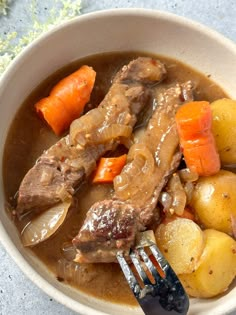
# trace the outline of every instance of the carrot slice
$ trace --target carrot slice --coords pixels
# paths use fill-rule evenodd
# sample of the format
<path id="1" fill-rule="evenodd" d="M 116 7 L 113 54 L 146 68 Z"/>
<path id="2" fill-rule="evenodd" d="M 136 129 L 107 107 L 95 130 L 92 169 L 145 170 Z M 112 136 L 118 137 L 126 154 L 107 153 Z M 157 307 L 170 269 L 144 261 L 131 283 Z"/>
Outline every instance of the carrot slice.
<path id="1" fill-rule="evenodd" d="M 182 141 L 189 140 L 198 139 L 200 135 L 203 135 L 208 132 L 211 127 L 212 119 L 212 113 L 209 102 L 205 101 L 193 101 L 195 102 L 190 102 L 181 106 L 177 112 L 176 117 L 177 125 L 180 136 Z"/>
<path id="2" fill-rule="evenodd" d="M 194 101 L 196 102 L 191 102 L 184 105 L 177 111 L 176 118 L 177 127 L 180 139 L 180 143 L 183 150 L 185 161 L 190 170 L 195 172 L 201 176 L 209 176 L 217 173 L 220 169 L 220 159 L 216 147 L 214 136 L 211 130 L 212 120 L 212 114 L 209 102 L 203 101 Z"/>
<path id="3" fill-rule="evenodd" d="M 95 175 L 93 179 L 93 183 L 112 183 L 114 178 L 121 173 L 122 169 L 124 166 L 126 162 L 127 156 L 126 154 L 123 155 L 118 157 L 106 158 L 101 158 L 99 161 L 98 166 L 96 170 Z"/>
<path id="4" fill-rule="evenodd" d="M 40 100 L 40 101 L 35 104 L 35 107 L 38 114 L 42 116 L 55 133 L 55 134 L 60 135 L 64 131 L 70 126 L 71 122 L 80 116 L 86 104 L 89 100 L 94 85 L 96 74 L 94 70 L 90 67 L 85 65 L 80 68 L 80 69 L 58 82 L 55 86 L 51 91 L 49 96 Z"/>
<path id="5" fill-rule="evenodd" d="M 61 100 L 56 97 L 52 99 L 51 97 L 47 97 L 42 99 L 36 104 L 36 109 L 39 115 L 50 125 L 53 130 L 55 134 L 60 135 L 61 131 L 66 129 L 70 121 L 70 117 L 64 106 L 64 104 Z M 63 121 L 62 119 L 63 116 Z"/>

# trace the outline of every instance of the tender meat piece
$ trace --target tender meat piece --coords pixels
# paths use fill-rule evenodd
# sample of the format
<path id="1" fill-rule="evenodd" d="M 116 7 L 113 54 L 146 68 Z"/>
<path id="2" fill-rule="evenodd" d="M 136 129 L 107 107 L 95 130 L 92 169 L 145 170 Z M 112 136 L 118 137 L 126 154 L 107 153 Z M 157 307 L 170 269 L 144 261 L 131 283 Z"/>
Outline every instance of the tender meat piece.
<path id="1" fill-rule="evenodd" d="M 138 222 L 135 208 L 131 205 L 117 200 L 106 200 L 94 204 L 87 213 L 86 219 L 78 235 L 73 240 L 74 246 L 78 249 L 75 261 L 82 263 L 91 262 L 116 262 L 116 255 L 118 251 L 122 250 L 125 255 L 128 255 L 130 248 L 134 245 L 136 232 L 141 229 L 141 228 Z"/>
<path id="2" fill-rule="evenodd" d="M 159 77 L 161 72 L 161 74 L 166 74 L 166 70 L 163 64 L 156 60 L 148 57 L 141 57 L 137 59 L 140 62 L 133 61 L 128 64 L 128 65 L 123 67 L 122 72 L 120 75 L 121 80 L 124 81 L 134 80 L 138 82 L 144 82 L 148 84 L 150 84 L 150 80 L 154 82 L 158 81 L 161 79 Z M 159 68 L 159 72 L 157 71 L 157 67 Z"/>
<path id="3" fill-rule="evenodd" d="M 42 154 L 33 167 L 28 172 L 20 185 L 16 211 L 17 209 L 18 217 L 33 210 L 39 212 L 53 205 L 63 199 L 66 194 L 73 194 L 80 184 L 82 180 L 90 174 L 95 167 L 97 160 L 108 151 L 115 149 L 122 137 L 129 136 L 136 121 L 136 115 L 141 111 L 149 96 L 149 89 L 145 86 L 159 82 L 164 78 L 166 71 L 161 63 L 150 58 L 138 58 L 130 63 L 131 67 L 129 65 L 122 68 L 115 77 L 114 82 L 105 98 L 101 103 L 98 108 L 92 110 L 72 123 L 70 134 Z M 141 73 L 152 63 L 152 70 L 149 75 Z M 125 77 L 129 76 L 129 81 L 124 82 L 123 75 L 125 72 Z M 156 75 L 153 74 L 156 68 Z"/>
<path id="4" fill-rule="evenodd" d="M 192 85 L 190 81 L 181 85 L 179 84 L 168 89 L 158 96 L 158 105 L 151 118 L 146 129 L 139 142 L 130 147 L 128 158 L 128 162 L 122 171 L 120 175 L 116 177 L 114 182 L 115 190 L 115 195 L 113 200 L 95 203 L 89 211 L 85 222 L 73 243 L 76 245 L 78 253 L 77 262 L 105 262 L 116 261 L 115 256 L 117 249 L 114 237 L 111 242 L 110 235 L 114 236 L 112 230 L 113 225 L 107 222 L 105 214 L 99 211 L 105 205 L 108 210 L 116 211 L 116 219 L 119 225 L 125 211 L 125 207 L 129 207 L 134 211 L 136 220 L 134 231 L 138 232 L 151 223 L 157 214 L 156 207 L 160 192 L 166 183 L 168 178 L 177 168 L 180 162 L 181 154 L 179 147 L 179 140 L 175 123 L 175 113 L 181 103 L 192 100 Z M 101 246 L 101 234 L 94 233 L 93 212 L 96 218 L 99 212 L 100 218 L 96 220 L 103 226 L 102 235 L 103 241 Z M 133 242 L 129 242 L 119 243 L 119 250 L 127 251 L 128 247 L 133 245 L 134 237 L 132 233 Z M 90 242 L 94 245 L 89 247 Z"/>
<path id="5" fill-rule="evenodd" d="M 54 145 L 48 150 L 44 152 L 35 165 L 27 174 L 23 180 L 20 187 L 17 207 L 18 215 L 27 214 L 29 210 L 37 213 L 45 209 L 49 206 L 55 204 L 61 200 L 65 199 L 69 194 L 73 195 L 86 175 L 91 173 L 96 166 L 96 162 L 108 149 L 108 145 L 103 145 L 101 144 L 95 147 L 88 147 L 85 154 L 78 147 L 68 145 L 68 135 Z M 110 149 L 112 149 L 112 145 L 110 145 Z"/>

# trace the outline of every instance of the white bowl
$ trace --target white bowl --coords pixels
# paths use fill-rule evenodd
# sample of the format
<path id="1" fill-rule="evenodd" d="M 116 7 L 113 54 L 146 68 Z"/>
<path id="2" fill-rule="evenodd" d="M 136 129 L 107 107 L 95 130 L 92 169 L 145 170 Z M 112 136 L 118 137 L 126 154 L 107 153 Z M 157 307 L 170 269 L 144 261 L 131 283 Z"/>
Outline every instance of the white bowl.
<path id="1" fill-rule="evenodd" d="M 31 91 L 43 80 L 53 72 L 72 61 L 91 54 L 113 51 L 142 51 L 154 53 L 176 58 L 206 74 L 211 74 L 213 80 L 220 84 L 232 98 L 236 98 L 235 80 L 236 76 L 236 46 L 227 39 L 213 31 L 199 24 L 178 16 L 169 13 L 140 9 L 116 9 L 118 10 L 102 11 L 82 16 L 52 30 L 32 43 L 22 54 L 16 58 L 0 82 L 1 113 L 0 118 L 0 148 L 2 157 L 7 133 L 12 120 L 19 106 Z M 11 256 L 30 279 L 43 290 L 58 301 L 82 315 L 127 314 L 142 314 L 140 309 L 114 304 L 99 300 L 59 283 L 33 255 L 22 246 L 16 229 L 4 211 L 4 203 L 3 184 L 1 175 L 0 200 L 1 204 L 0 221 L 0 239 Z M 236 286 L 225 295 L 216 299 L 204 300 L 192 299 L 189 314 L 193 315 L 222 314 L 236 313 L 235 299 L 236 295 Z M 2 170 L 2 158 L 0 168 Z"/>

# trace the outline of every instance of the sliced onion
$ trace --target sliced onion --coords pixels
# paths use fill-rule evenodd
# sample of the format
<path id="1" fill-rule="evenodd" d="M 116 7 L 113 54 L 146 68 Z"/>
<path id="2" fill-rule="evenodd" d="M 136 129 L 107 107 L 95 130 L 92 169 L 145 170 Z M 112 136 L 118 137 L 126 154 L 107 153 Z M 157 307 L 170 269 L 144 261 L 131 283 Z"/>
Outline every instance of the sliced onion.
<path id="1" fill-rule="evenodd" d="M 78 283 L 79 268 L 80 268 L 79 264 L 76 263 L 72 261 L 68 261 L 67 259 L 62 258 L 58 260 L 57 269 L 58 280 L 59 279 L 61 279 L 63 281 L 69 281 L 67 282 L 73 281 L 73 283 Z"/>
<path id="2" fill-rule="evenodd" d="M 186 195 L 184 191 L 185 190 L 178 190 L 174 193 L 173 198 L 173 200 L 171 208 L 173 208 L 176 214 L 181 216 L 183 213 L 186 206 Z"/>
<path id="3" fill-rule="evenodd" d="M 58 280 L 62 281 L 66 281 L 74 284 L 81 285 L 89 283 L 92 280 L 98 276 L 97 269 L 97 267 L 92 264 L 79 264 L 73 261 L 69 261 L 63 258 L 60 258 L 62 259 L 58 260 L 57 267 L 57 272 Z"/>
<path id="4" fill-rule="evenodd" d="M 115 192 L 117 197 L 123 200 L 131 199 L 137 203 L 137 205 L 143 204 L 148 198 L 152 195 L 154 187 L 154 178 L 153 173 L 155 164 L 153 156 L 149 150 L 145 145 L 140 143 L 141 144 L 134 144 L 131 148 L 128 155 L 127 159 L 128 163 L 123 169 L 121 174 L 114 179 L 114 186 Z"/>
<path id="5" fill-rule="evenodd" d="M 144 137 L 145 133 L 145 130 L 147 130 L 143 127 L 139 127 L 141 128 L 136 129 L 134 133 L 134 143 L 140 143 Z"/>
<path id="6" fill-rule="evenodd" d="M 127 125 L 117 124 L 112 124 L 112 125 L 106 128 L 104 128 L 102 134 L 103 142 L 106 142 L 112 139 L 116 139 L 120 137 L 129 138 L 131 135 L 132 131 L 132 127 Z"/>
<path id="7" fill-rule="evenodd" d="M 138 167 L 140 167 L 140 169 L 144 175 L 145 174 L 147 176 L 151 176 L 152 175 L 154 171 L 155 163 L 152 153 L 150 151 L 147 146 L 141 143 L 136 143 L 138 144 L 134 144 L 130 149 L 128 154 L 127 159 L 128 162 L 132 161 L 132 163 Z M 145 163 L 141 167 L 140 161 L 143 159 Z"/>
<path id="8" fill-rule="evenodd" d="M 177 215 L 182 215 L 184 211 L 186 204 L 187 199 L 186 194 L 179 177 L 177 173 L 173 174 L 170 180 L 169 179 L 168 188 L 170 195 L 171 193 L 172 199 L 172 203 L 171 207 Z"/>
<path id="9" fill-rule="evenodd" d="M 136 159 L 126 165 L 123 169 L 120 175 L 116 176 L 113 182 L 114 186 L 115 193 L 117 197 L 123 200 L 127 200 L 131 198 L 133 199 L 134 195 L 136 194 L 139 189 L 139 181 L 142 177 L 142 170 L 145 164 L 145 160 L 140 156 L 139 155 Z M 136 177 L 136 182 L 135 180 Z M 134 184 L 135 181 L 135 186 Z"/>
<path id="10" fill-rule="evenodd" d="M 184 188 L 187 198 L 187 204 L 189 204 L 192 198 L 193 193 L 194 189 L 194 186 L 192 182 L 186 182 L 184 186 Z"/>
<path id="11" fill-rule="evenodd" d="M 113 181 L 115 193 L 116 193 L 116 196 L 124 200 L 125 200 L 129 199 L 130 195 L 128 187 L 129 187 L 129 178 L 127 174 L 125 173 L 123 173 L 115 177 L 114 181 Z"/>
<path id="12" fill-rule="evenodd" d="M 69 193 L 66 189 L 64 185 L 63 185 L 59 187 L 57 191 L 57 195 L 58 195 L 61 201 L 65 201 L 69 199 L 71 195 Z"/>
<path id="13" fill-rule="evenodd" d="M 178 171 L 178 173 L 182 181 L 187 182 L 192 182 L 197 181 L 199 177 L 198 174 L 192 171 L 191 172 L 189 168 L 184 168 L 186 169 L 182 169 Z"/>
<path id="14" fill-rule="evenodd" d="M 24 246 L 33 246 L 39 243 L 44 241 L 54 234 L 62 224 L 66 217 L 69 208 L 71 204 L 71 200 L 65 201 L 56 205 L 45 211 L 29 222 L 24 228 L 21 233 L 22 242 Z"/>
<path id="15" fill-rule="evenodd" d="M 169 165 L 171 165 L 173 158 L 173 156 L 179 144 L 179 140 L 176 129 L 175 124 L 169 125 L 168 118 L 166 122 L 165 123 L 166 117 L 162 117 L 162 123 L 160 120 L 160 125 L 158 129 L 156 131 L 160 138 L 159 142 L 156 148 L 152 148 L 153 152 L 155 152 L 155 159 L 158 166 L 163 170 L 167 170 L 169 169 Z M 153 143 L 156 143 L 155 137 L 156 137 L 154 134 L 154 139 Z M 163 123 L 163 128 L 162 126 Z"/>
<path id="16" fill-rule="evenodd" d="M 164 209 L 164 211 L 168 210 L 171 207 L 172 203 L 172 199 L 171 195 L 167 192 L 161 192 L 159 197 L 159 201 L 162 205 Z"/>
<path id="17" fill-rule="evenodd" d="M 109 126 L 106 126 L 98 130 L 92 134 L 89 140 L 88 140 L 90 144 L 99 144 L 106 143 L 112 140 L 117 140 L 121 138 L 127 139 L 128 137 L 129 139 L 132 133 L 132 129 L 131 126 L 124 125 L 120 124 L 113 124 Z"/>
<path id="18" fill-rule="evenodd" d="M 74 145 L 79 144 L 83 147 L 85 145 L 88 139 L 89 135 L 91 135 L 95 129 L 99 128 L 105 119 L 105 115 L 102 110 L 101 108 L 97 108 L 90 110 L 88 113 L 73 121 L 70 127 L 70 143 Z"/>

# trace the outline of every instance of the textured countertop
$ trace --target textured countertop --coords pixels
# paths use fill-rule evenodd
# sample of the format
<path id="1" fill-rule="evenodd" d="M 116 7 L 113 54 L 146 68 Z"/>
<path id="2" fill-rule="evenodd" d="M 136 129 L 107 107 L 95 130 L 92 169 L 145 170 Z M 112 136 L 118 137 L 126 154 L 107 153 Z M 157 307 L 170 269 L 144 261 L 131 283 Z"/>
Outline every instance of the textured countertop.
<path id="1" fill-rule="evenodd" d="M 167 11 L 196 20 L 218 31 L 235 42 L 236 42 L 236 7 L 235 0 L 145 0 L 137 0 L 133 1 L 129 0 L 117 1 L 119 0 L 96 1 L 82 0 L 82 14 L 98 10 L 114 8 L 139 7 L 155 9 Z M 61 305 L 48 296 L 29 280 L 25 276 L 0 244 L 0 315 L 22 315 L 28 314 L 33 315 L 40 314 L 64 314 L 71 315 L 75 313 Z M 29 26 L 30 20 L 28 12 L 28 7 L 32 0 L 13 0 L 9 16 L 0 18 L 0 37 L 9 32 L 16 31 L 23 32 L 26 26 Z M 38 14 L 42 16 L 55 2 L 52 0 L 40 0 L 40 8 L 38 8 Z"/>

